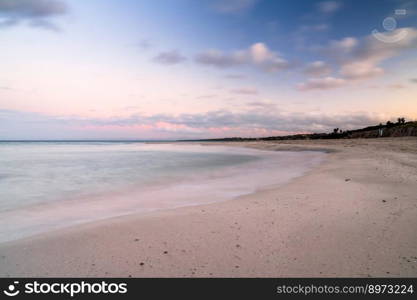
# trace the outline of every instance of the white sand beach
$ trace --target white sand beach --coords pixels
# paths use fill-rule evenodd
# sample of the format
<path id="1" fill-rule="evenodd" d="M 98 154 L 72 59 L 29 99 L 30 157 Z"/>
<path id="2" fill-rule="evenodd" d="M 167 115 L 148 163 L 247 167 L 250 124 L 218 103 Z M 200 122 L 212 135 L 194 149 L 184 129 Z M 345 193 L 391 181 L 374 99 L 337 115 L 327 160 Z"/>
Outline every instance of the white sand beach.
<path id="1" fill-rule="evenodd" d="M 369 139 L 228 143 L 228 146 L 250 147 L 267 150 L 330 150 L 325 161 L 304 175 L 284 185 L 223 202 L 120 217 L 89 223 L 0 244 L 0 277 L 45 276 L 82 277 L 86 276 L 113 277 L 307 277 L 416 277 L 417 271 L 417 138 L 383 138 Z"/>

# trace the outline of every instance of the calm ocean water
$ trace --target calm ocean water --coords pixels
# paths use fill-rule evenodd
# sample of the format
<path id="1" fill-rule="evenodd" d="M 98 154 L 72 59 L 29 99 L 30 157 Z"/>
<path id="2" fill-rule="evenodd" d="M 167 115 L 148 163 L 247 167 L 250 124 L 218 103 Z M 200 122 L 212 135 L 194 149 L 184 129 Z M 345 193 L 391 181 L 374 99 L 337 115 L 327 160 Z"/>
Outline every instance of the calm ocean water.
<path id="1" fill-rule="evenodd" d="M 0 142 L 0 241 L 11 240 L 76 224 L 117 216 L 225 200 L 253 192 L 268 185 L 279 184 L 301 175 L 323 159 L 324 154 L 316 152 L 273 152 L 231 147 L 182 144 L 152 144 L 136 142 Z"/>

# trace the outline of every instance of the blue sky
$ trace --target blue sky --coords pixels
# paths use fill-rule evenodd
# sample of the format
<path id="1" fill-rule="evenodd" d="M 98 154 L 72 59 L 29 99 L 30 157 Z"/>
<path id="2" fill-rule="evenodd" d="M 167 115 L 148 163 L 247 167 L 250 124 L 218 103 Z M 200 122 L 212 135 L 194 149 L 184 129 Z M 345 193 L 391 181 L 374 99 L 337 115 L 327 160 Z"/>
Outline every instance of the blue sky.
<path id="1" fill-rule="evenodd" d="M 156 0 L 152 1 L 80 0 L 0 0 L 0 64 L 0 139 L 64 139 L 93 138 L 164 139 L 236 136 L 260 136 L 327 131 L 334 127 L 348 129 L 372 124 L 401 116 L 411 119 L 417 119 L 417 28 L 417 6 L 415 1 L 401 0 L 356 1 L 352 0 L 318 1 L 309 0 L 287 1 L 257 0 Z"/>

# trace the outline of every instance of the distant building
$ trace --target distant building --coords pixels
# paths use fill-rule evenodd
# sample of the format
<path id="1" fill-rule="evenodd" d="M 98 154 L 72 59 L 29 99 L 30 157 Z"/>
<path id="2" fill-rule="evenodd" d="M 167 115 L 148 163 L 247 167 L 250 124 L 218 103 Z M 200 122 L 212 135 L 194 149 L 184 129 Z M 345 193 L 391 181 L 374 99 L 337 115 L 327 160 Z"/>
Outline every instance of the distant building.
<path id="1" fill-rule="evenodd" d="M 382 137 L 384 129 L 385 128 L 379 128 L 378 131 L 379 132 L 378 136 L 381 137 Z"/>

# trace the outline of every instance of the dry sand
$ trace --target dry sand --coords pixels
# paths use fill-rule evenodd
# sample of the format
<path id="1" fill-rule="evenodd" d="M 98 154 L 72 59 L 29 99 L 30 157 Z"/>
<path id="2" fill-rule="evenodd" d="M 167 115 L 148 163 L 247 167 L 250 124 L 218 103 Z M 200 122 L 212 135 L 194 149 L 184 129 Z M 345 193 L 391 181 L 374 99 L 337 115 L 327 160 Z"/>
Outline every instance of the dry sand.
<path id="1" fill-rule="evenodd" d="M 259 149 L 276 150 L 332 149 L 324 163 L 304 175 L 283 186 L 220 203 L 156 212 L 145 215 L 131 215 L 83 225 L 6 243 L 0 245 L 0 276 L 49 276 L 186 277 L 252 277 L 307 276 L 320 277 L 417 276 L 417 138 L 376 139 L 230 143 L 226 145 L 254 147 Z"/>

